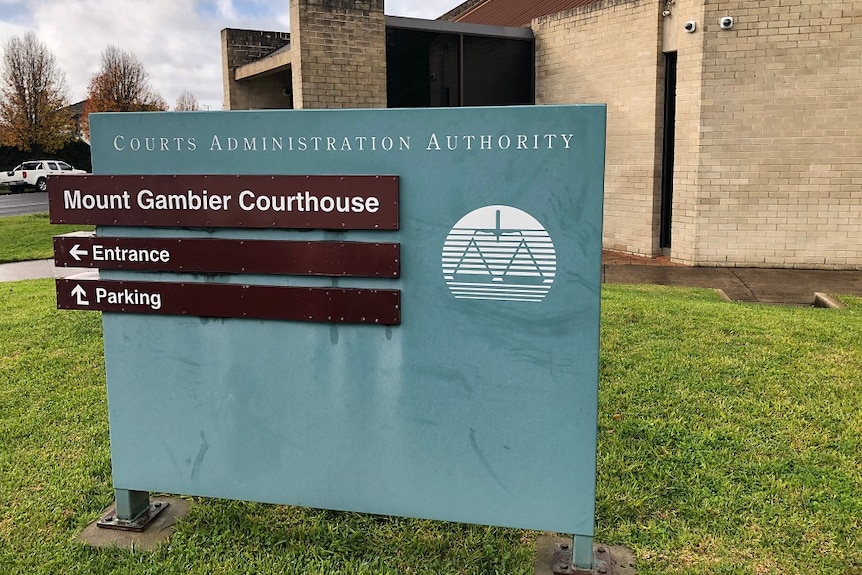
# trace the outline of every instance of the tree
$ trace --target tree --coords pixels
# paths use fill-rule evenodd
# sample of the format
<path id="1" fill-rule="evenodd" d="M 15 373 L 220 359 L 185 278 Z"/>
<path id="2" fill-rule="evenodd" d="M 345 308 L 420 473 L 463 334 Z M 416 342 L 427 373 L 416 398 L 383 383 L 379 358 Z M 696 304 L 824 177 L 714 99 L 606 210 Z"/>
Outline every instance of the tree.
<path id="1" fill-rule="evenodd" d="M 2 83 L 0 89 L 0 142 L 24 151 L 55 152 L 73 139 L 74 129 L 71 110 L 66 109 L 69 94 L 64 75 L 58 70 L 53 54 L 39 41 L 31 30 L 23 36 L 10 38 L 4 45 Z"/>
<path id="2" fill-rule="evenodd" d="M 150 86 L 149 76 L 140 60 L 132 53 L 113 46 L 108 46 L 101 54 L 101 69 L 91 77 L 88 89 L 88 99 L 85 108 L 83 122 L 88 130 L 88 115 L 94 112 L 120 112 L 165 111 L 168 107 L 164 99 Z"/>
<path id="3" fill-rule="evenodd" d="M 176 101 L 175 111 L 196 111 L 200 110 L 198 101 L 194 94 L 187 90 L 182 92 Z"/>

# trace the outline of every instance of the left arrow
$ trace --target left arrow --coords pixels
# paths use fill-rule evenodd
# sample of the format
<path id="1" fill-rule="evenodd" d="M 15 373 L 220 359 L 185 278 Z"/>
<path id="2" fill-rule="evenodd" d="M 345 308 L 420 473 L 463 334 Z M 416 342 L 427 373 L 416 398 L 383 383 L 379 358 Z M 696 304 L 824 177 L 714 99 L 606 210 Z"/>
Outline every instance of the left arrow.
<path id="1" fill-rule="evenodd" d="M 76 244 L 70 249 L 69 253 L 76 261 L 80 261 L 82 259 L 78 256 L 84 256 L 88 255 L 88 251 L 80 248 L 80 244 Z"/>
<path id="2" fill-rule="evenodd" d="M 80 284 L 76 284 L 75 288 L 72 289 L 72 295 L 76 297 L 77 303 L 79 305 L 89 305 L 89 301 L 85 299 L 86 295 L 87 295 L 85 290 Z"/>

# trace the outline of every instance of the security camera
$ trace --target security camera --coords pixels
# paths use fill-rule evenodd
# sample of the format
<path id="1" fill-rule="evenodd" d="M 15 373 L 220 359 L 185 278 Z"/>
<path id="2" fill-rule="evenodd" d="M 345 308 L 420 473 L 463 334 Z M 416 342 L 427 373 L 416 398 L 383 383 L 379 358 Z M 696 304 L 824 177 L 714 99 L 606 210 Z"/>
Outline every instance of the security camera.
<path id="1" fill-rule="evenodd" d="M 687 33 L 693 33 L 697 30 L 696 29 L 697 26 L 695 21 L 688 21 L 684 23 L 684 28 Z"/>
<path id="2" fill-rule="evenodd" d="M 734 23 L 734 19 L 729 16 L 725 16 L 720 19 L 720 28 L 723 30 L 728 30 L 733 28 Z"/>

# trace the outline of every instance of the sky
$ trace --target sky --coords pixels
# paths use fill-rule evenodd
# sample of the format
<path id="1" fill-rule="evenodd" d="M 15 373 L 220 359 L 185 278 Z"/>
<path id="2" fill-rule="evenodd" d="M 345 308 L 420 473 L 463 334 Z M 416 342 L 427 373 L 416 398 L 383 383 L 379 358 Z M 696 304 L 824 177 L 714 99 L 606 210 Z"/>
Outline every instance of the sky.
<path id="1" fill-rule="evenodd" d="M 32 30 L 55 57 L 58 69 L 65 75 L 70 104 L 85 99 L 89 80 L 99 70 L 102 51 L 110 44 L 131 52 L 143 63 L 149 75 L 151 85 L 173 109 L 181 92 L 190 91 L 197 99 L 202 109 L 222 110 L 222 83 L 220 31 L 224 28 L 289 31 L 289 0 L 0 0 L 0 48 L 4 47 L 10 38 L 23 35 Z M 433 19 L 460 4 L 462 0 L 386 0 L 386 15 Z"/>

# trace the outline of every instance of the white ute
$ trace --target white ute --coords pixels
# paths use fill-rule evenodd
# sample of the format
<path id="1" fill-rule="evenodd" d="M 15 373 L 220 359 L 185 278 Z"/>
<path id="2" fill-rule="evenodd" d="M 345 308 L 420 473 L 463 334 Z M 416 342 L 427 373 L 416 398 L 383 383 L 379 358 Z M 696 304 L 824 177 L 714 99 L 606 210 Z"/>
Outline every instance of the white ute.
<path id="1" fill-rule="evenodd" d="M 47 176 L 53 174 L 85 174 L 87 171 L 76 169 L 65 162 L 57 160 L 34 160 L 24 162 L 12 170 L 5 172 L 0 172 L 0 185 L 6 186 L 13 190 L 18 190 L 26 188 L 34 188 L 40 192 L 47 192 Z"/>

